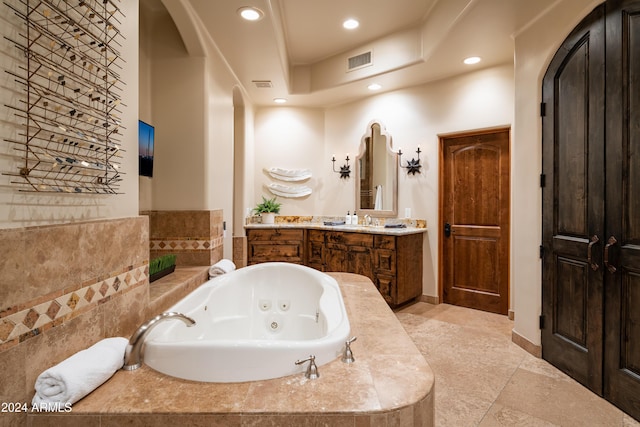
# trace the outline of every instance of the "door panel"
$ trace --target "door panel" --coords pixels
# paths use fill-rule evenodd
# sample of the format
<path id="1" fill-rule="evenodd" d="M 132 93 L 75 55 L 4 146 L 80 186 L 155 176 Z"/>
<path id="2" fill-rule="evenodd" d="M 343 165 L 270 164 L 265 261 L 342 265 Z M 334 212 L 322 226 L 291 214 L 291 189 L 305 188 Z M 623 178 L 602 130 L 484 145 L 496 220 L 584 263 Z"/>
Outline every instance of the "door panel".
<path id="1" fill-rule="evenodd" d="M 556 101 L 557 127 L 557 157 L 556 162 L 558 171 L 571 171 L 571 173 L 559 173 L 557 177 L 557 199 L 558 203 L 557 234 L 587 237 L 587 207 L 588 177 L 587 162 L 589 151 L 589 140 L 585 128 L 588 124 L 589 88 L 589 35 L 585 34 L 580 40 L 559 71 L 556 77 L 556 86 L 557 96 Z"/>
<path id="2" fill-rule="evenodd" d="M 472 134 L 441 138 L 442 167 L 441 171 L 442 215 L 442 225 L 451 231 L 443 231 L 441 235 L 441 276 L 444 302 L 507 315 L 509 299 L 509 129 L 501 129 Z"/>
<path id="3" fill-rule="evenodd" d="M 563 257 L 557 257 L 555 292 L 556 310 L 555 327 L 557 335 L 576 345 L 580 351 L 587 352 L 587 315 L 586 310 L 588 293 L 585 285 L 588 283 L 588 268 L 586 263 Z"/>
<path id="4" fill-rule="evenodd" d="M 543 307 L 542 352 L 544 358 L 598 394 L 602 393 L 603 292 L 601 258 L 604 236 L 604 107 L 604 7 L 600 6 L 571 33 L 555 55 L 543 79 L 543 100 L 546 110 L 543 120 L 543 172 L 546 184 L 543 188 Z"/>
<path id="5" fill-rule="evenodd" d="M 607 226 L 607 237 L 614 236 L 618 243 L 609 247 L 610 268 L 604 272 L 606 295 L 605 323 L 606 327 L 604 396 L 633 417 L 640 420 L 640 0 L 610 0 L 607 4 L 607 140 L 606 154 L 607 174 L 607 199 L 606 204 Z"/>

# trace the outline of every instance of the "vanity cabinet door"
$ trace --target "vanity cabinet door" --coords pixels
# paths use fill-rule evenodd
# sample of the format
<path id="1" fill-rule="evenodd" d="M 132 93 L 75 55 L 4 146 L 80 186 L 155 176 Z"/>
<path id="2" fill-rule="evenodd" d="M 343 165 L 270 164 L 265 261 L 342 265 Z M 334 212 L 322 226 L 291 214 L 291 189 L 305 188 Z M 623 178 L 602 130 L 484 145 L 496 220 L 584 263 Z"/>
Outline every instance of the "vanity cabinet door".
<path id="1" fill-rule="evenodd" d="M 307 234 L 306 251 L 307 260 L 306 261 L 306 265 L 320 271 L 324 271 L 324 260 L 323 251 L 325 244 L 325 239 L 324 232 L 320 230 L 308 230 Z"/>
<path id="2" fill-rule="evenodd" d="M 396 272 L 395 276 L 397 281 L 396 300 L 397 305 L 402 304 L 422 295 L 423 245 L 423 234 L 410 234 L 412 235 L 398 236 L 396 242 Z"/>
<path id="3" fill-rule="evenodd" d="M 372 248 L 363 246 L 348 246 L 348 272 L 363 275 L 374 281 L 372 257 Z"/>
<path id="4" fill-rule="evenodd" d="M 324 250 L 324 271 L 331 272 L 348 272 L 348 249 L 346 245 L 333 243 L 326 243 Z"/>

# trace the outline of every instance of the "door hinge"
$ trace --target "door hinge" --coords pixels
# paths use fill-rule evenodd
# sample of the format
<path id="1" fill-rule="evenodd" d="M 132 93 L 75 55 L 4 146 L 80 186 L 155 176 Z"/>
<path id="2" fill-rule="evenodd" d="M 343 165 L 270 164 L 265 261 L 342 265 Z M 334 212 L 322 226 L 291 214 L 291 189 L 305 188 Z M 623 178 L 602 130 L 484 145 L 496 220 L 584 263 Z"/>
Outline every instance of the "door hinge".
<path id="1" fill-rule="evenodd" d="M 540 245 L 539 250 L 539 258 L 542 259 L 543 259 L 545 250 L 543 245 Z"/>
<path id="2" fill-rule="evenodd" d="M 544 329 L 545 324 L 544 319 L 544 315 L 540 315 L 539 320 L 539 327 L 541 330 Z"/>
<path id="3" fill-rule="evenodd" d="M 540 186 L 541 188 L 545 188 L 546 186 L 546 175 L 544 174 L 540 174 Z"/>
<path id="4" fill-rule="evenodd" d="M 545 117 L 546 115 L 546 104 L 545 102 L 541 102 L 540 107 L 540 115 L 541 117 Z"/>

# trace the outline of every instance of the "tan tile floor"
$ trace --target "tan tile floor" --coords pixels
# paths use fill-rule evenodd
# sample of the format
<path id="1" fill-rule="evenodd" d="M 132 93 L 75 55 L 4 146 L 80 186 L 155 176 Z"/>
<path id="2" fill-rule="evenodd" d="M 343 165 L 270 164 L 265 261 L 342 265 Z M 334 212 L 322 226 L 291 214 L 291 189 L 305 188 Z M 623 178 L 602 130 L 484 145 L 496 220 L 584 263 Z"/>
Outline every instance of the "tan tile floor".
<path id="1" fill-rule="evenodd" d="M 436 383 L 436 426 L 478 426 L 483 427 L 506 426 L 599 426 L 640 427 L 639 423 L 605 400 L 599 397 L 548 363 L 529 354 L 511 341 L 512 322 L 505 316 L 444 304 L 436 305 L 417 303 L 395 312 L 397 316 L 435 373 Z"/>

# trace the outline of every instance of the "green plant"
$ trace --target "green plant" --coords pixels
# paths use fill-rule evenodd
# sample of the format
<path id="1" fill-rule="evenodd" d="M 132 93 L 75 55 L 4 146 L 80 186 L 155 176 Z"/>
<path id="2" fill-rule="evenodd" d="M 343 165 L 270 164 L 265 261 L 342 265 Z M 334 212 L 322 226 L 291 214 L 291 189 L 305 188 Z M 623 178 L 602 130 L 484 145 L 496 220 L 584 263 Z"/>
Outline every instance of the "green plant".
<path id="1" fill-rule="evenodd" d="M 259 203 L 253 210 L 254 212 L 259 214 L 262 213 L 279 213 L 281 205 L 281 203 L 276 202 L 276 196 L 268 200 L 262 195 L 262 203 Z"/>
<path id="2" fill-rule="evenodd" d="M 167 254 L 169 255 L 164 255 L 160 257 L 152 259 L 149 263 L 149 275 L 151 275 L 175 265 L 176 259 L 176 255 L 172 254 Z"/>

